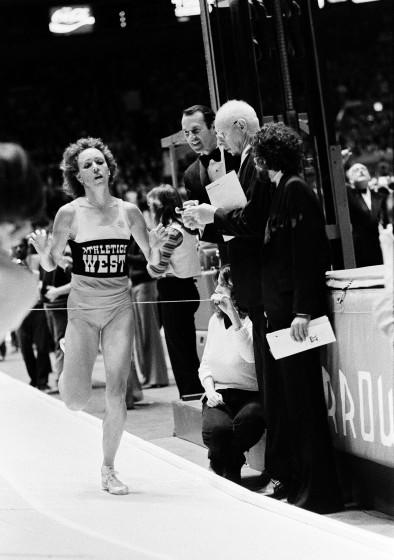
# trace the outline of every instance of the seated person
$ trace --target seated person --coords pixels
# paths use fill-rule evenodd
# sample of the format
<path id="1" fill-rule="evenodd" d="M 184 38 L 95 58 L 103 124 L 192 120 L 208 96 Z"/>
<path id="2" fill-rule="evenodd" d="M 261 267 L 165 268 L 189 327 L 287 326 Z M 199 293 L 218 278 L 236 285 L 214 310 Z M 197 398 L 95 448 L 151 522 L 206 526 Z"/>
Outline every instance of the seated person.
<path id="1" fill-rule="evenodd" d="M 232 296 L 233 285 L 230 274 L 230 268 L 227 264 L 220 270 L 217 287 L 212 297 L 216 307 L 216 311 L 209 321 L 207 340 L 198 374 L 205 391 L 202 414 L 202 435 L 204 443 L 208 448 L 211 469 L 217 474 L 238 483 L 241 481 L 240 470 L 245 461 L 244 453 L 257 443 L 264 432 L 263 410 L 258 390 L 254 360 L 252 332 L 252 323 L 247 315 L 238 310 Z"/>

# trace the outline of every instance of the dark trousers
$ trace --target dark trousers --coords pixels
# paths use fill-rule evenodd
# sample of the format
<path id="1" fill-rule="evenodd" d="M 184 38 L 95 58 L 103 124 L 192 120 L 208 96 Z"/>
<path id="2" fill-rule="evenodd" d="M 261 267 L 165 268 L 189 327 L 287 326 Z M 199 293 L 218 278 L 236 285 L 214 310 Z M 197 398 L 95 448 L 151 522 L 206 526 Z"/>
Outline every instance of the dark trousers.
<path id="1" fill-rule="evenodd" d="M 31 312 L 26 316 L 18 330 L 18 337 L 21 350 L 28 374 L 31 380 L 31 385 L 42 389 L 46 387 L 48 380 L 48 376 L 51 371 L 51 365 L 49 356 L 50 338 L 50 334 L 48 329 L 44 309 Z M 34 351 L 33 344 L 35 347 L 36 352 Z"/>
<path id="2" fill-rule="evenodd" d="M 341 509 L 342 504 L 328 424 L 327 411 L 324 395 L 320 359 L 320 349 L 311 350 L 278 360 L 274 360 L 264 336 L 264 408 L 267 425 L 267 435 L 265 461 L 265 467 L 272 477 L 280 480 L 287 486 L 289 502 L 306 509 L 320 513 L 327 513 Z M 286 323 L 271 321 L 268 332 L 290 326 L 291 318 Z"/>
<path id="3" fill-rule="evenodd" d="M 261 396 L 261 401 L 264 402 L 263 393 L 264 392 L 263 385 L 264 357 L 264 344 L 266 319 L 263 306 L 248 307 L 248 314 L 253 326 L 253 342 L 255 362 L 256 374 L 259 389 Z"/>
<path id="4" fill-rule="evenodd" d="M 194 316 L 199 306 L 199 302 L 182 303 L 181 300 L 199 300 L 199 294 L 193 278 L 184 279 L 173 277 L 166 277 L 158 280 L 158 294 L 160 302 L 165 302 L 169 300 L 179 300 L 179 303 L 160 303 L 161 316 L 169 356 L 175 380 L 181 396 L 197 393 L 202 393 L 203 389 L 198 376 L 199 360 L 196 347 L 196 337 Z"/>
<path id="5" fill-rule="evenodd" d="M 46 312 L 47 323 L 49 331 L 53 341 L 55 358 L 56 369 L 55 374 L 59 377 L 62 372 L 63 368 L 64 355 L 62 350 L 60 347 L 60 340 L 64 338 L 67 324 L 67 311 L 59 310 L 51 310 L 51 306 L 44 305 Z"/>
<path id="6" fill-rule="evenodd" d="M 3 340 L 0 344 L 0 356 L 3 360 L 5 358 L 7 349 L 5 340 Z"/>
<path id="7" fill-rule="evenodd" d="M 264 432 L 263 410 L 258 392 L 235 389 L 224 389 L 216 391 L 223 396 L 224 405 L 215 407 L 208 407 L 204 397 L 202 416 L 202 435 L 204 443 L 208 448 L 208 456 L 211 462 L 211 467 L 217 474 L 226 476 L 231 479 L 236 479 L 239 475 L 241 467 L 245 461 L 244 452 L 248 450 L 259 441 Z"/>

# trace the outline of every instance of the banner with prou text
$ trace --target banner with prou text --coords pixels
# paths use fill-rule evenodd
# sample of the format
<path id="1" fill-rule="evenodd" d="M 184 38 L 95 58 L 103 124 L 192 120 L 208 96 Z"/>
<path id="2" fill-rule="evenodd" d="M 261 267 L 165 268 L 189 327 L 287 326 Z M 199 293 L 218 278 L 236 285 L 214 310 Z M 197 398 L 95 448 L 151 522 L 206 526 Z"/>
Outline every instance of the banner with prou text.
<path id="1" fill-rule="evenodd" d="M 389 339 L 380 329 L 375 320 L 373 309 L 374 303 L 383 288 L 365 288 L 342 290 L 330 289 L 331 319 L 337 341 L 323 349 L 323 378 L 330 426 L 335 448 L 389 467 L 394 466 L 394 417 L 393 394 L 394 368 L 393 348 Z"/>

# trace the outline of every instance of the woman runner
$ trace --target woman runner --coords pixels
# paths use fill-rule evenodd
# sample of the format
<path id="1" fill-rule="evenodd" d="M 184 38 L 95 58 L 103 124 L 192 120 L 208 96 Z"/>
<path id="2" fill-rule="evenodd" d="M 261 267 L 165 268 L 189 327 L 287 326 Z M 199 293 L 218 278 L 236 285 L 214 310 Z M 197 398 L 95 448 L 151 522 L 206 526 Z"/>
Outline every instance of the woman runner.
<path id="1" fill-rule="evenodd" d="M 101 344 L 106 374 L 106 411 L 103 421 L 103 463 L 101 471 L 102 488 L 112 494 L 128 494 L 128 487 L 116 477 L 114 462 L 127 415 L 125 399 L 127 380 L 130 369 L 132 341 L 132 322 L 131 303 L 126 266 L 126 254 L 131 234 L 147 258 L 151 255 L 146 224 L 140 211 L 135 205 L 112 196 L 109 187 L 113 182 L 116 171 L 116 162 L 108 147 L 98 138 L 80 138 L 64 151 L 62 165 L 65 189 L 75 197 L 73 201 L 61 207 L 56 215 L 51 239 L 43 230 L 36 231 L 30 238 L 40 257 L 43 268 L 50 270 L 64 263 L 63 253 L 68 242 L 71 248 L 73 261 L 71 290 L 68 300 L 68 323 L 65 336 L 65 350 L 64 369 L 59 381 L 60 395 L 69 409 L 78 410 L 84 408 L 90 398 L 92 370 Z M 165 229 L 158 226 L 150 235 L 152 246 L 159 245 Z"/>

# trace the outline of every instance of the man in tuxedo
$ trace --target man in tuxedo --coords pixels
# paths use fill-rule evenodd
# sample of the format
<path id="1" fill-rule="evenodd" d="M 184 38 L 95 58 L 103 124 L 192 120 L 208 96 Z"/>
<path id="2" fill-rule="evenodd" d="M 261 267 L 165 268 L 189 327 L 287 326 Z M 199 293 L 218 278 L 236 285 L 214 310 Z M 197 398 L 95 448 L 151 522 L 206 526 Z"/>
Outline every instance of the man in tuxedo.
<path id="1" fill-rule="evenodd" d="M 378 230 L 379 218 L 384 198 L 382 194 L 372 191 L 369 187 L 369 183 L 371 179 L 369 172 L 366 166 L 360 163 L 356 163 L 350 167 L 347 173 L 350 185 L 347 185 L 347 193 L 355 253 L 357 267 L 361 267 L 382 264 L 382 255 L 379 243 L 379 234 Z"/>
<path id="2" fill-rule="evenodd" d="M 218 148 L 216 134 L 214 126 L 215 114 L 211 108 L 203 105 L 194 105 L 183 110 L 182 121 L 182 128 L 187 142 L 191 149 L 199 156 L 184 172 L 184 182 L 188 199 L 202 203 L 210 203 L 205 187 L 219 177 L 234 169 L 238 171 L 240 158 L 225 152 L 222 159 L 222 151 Z M 214 224 L 207 224 L 201 235 L 201 240 L 218 244 L 223 265 L 223 260 L 227 261 L 227 255 L 223 242 L 223 238 Z"/>
<path id="3" fill-rule="evenodd" d="M 256 165 L 267 170 L 271 180 L 275 186 L 265 230 L 261 272 L 264 310 L 267 318 L 267 333 L 290 327 L 290 336 L 299 343 L 307 338 L 310 319 L 326 314 L 325 272 L 329 267 L 328 247 L 322 211 L 314 192 L 299 175 L 302 153 L 302 140 L 296 132 L 282 123 L 269 123 L 257 132 L 253 143 Z M 264 390 L 267 431 L 265 465 L 273 480 L 268 486 L 272 489 L 273 497 L 287 497 L 289 503 L 321 514 L 339 510 L 342 506 L 329 431 L 326 405 L 324 397 L 319 347 L 277 360 L 273 359 L 264 336 Z"/>
<path id="4" fill-rule="evenodd" d="M 240 307 L 247 310 L 253 325 L 253 332 L 256 372 L 260 390 L 262 390 L 263 382 L 262 360 L 264 311 L 262 304 L 261 253 L 266 219 L 271 193 L 271 185 L 267 174 L 259 172 L 255 167 L 251 150 L 251 142 L 259 127 L 259 122 L 255 110 L 246 102 L 238 100 L 230 100 L 219 108 L 215 120 L 215 127 L 219 144 L 232 155 L 241 157 L 241 164 L 238 177 L 247 199 L 245 207 L 227 212 L 223 209 L 205 203 L 187 208 L 183 214 L 184 224 L 189 227 L 196 227 L 206 224 L 214 224 L 220 233 L 234 237 L 227 242 L 233 283 L 235 299 Z"/>

